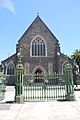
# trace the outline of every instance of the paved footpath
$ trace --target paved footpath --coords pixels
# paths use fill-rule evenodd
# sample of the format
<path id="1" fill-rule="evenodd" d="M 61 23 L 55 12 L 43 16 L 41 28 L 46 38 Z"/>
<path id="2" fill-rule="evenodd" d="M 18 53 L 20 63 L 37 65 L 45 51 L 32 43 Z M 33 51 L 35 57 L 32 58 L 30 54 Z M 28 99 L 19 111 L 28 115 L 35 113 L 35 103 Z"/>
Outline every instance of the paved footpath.
<path id="1" fill-rule="evenodd" d="M 75 93 L 76 99 L 77 100 L 73 102 L 69 102 L 63 101 L 62 102 L 58 101 L 40 102 L 25 102 L 24 104 L 20 104 L 12 103 L 13 102 L 10 102 L 14 100 L 14 96 L 15 92 L 13 87 L 7 87 L 7 91 L 5 95 L 5 99 L 4 100 L 0 102 L 0 120 L 80 120 L 80 91 L 76 91 Z"/>

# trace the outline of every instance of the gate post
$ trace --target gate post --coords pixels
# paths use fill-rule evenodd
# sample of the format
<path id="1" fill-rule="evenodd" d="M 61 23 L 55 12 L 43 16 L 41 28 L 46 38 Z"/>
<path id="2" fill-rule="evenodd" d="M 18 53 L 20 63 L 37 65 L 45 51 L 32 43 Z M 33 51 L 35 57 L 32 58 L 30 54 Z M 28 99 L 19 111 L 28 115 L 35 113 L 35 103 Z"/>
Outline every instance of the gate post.
<path id="1" fill-rule="evenodd" d="M 18 57 L 19 57 L 18 65 L 17 63 L 16 70 L 16 77 L 15 90 L 15 101 L 18 103 L 23 103 L 24 102 L 23 89 L 23 66 L 21 62 L 21 56 L 20 53 Z"/>
<path id="2" fill-rule="evenodd" d="M 66 83 L 66 99 L 69 101 L 74 101 L 75 100 L 74 89 L 73 77 L 72 66 L 71 64 L 67 64 L 66 68 L 65 69 Z"/>

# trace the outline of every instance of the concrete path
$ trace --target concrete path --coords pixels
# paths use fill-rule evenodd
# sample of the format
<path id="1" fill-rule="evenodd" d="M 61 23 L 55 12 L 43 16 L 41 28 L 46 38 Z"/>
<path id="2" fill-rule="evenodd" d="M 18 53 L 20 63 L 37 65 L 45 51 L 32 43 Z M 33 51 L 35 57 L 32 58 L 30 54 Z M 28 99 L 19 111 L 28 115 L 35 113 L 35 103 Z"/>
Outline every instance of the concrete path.
<path id="1" fill-rule="evenodd" d="M 4 101 L 1 101 L 0 104 L 0 120 L 80 120 L 80 91 L 77 91 L 75 92 L 76 100 L 77 101 L 71 102 L 62 101 L 64 102 L 57 101 L 43 102 L 26 102 L 23 104 L 17 104 L 10 102 L 14 100 L 14 93 L 15 95 L 14 87 L 7 87 L 7 92 L 6 92 Z"/>

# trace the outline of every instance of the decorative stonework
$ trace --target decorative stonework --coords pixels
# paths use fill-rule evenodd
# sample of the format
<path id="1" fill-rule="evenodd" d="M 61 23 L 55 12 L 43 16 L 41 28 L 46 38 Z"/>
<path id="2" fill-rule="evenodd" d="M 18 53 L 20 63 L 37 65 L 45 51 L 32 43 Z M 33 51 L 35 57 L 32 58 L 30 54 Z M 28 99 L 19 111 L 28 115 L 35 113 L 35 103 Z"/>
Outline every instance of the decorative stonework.
<path id="1" fill-rule="evenodd" d="M 24 65 L 24 74 L 29 74 L 29 72 L 30 64 L 26 62 Z"/>
<path id="2" fill-rule="evenodd" d="M 48 63 L 48 71 L 49 75 L 53 74 L 53 64 L 52 63 Z"/>
<path id="3" fill-rule="evenodd" d="M 47 56 L 47 45 L 45 40 L 39 35 L 38 35 L 34 37 L 31 42 L 30 47 L 30 56 L 33 57 L 42 57 Z"/>
<path id="4" fill-rule="evenodd" d="M 31 73 L 35 74 L 35 73 L 39 68 L 42 72 L 42 74 L 45 74 L 46 73 L 45 69 L 41 66 L 36 66 L 33 70 L 33 72 Z"/>

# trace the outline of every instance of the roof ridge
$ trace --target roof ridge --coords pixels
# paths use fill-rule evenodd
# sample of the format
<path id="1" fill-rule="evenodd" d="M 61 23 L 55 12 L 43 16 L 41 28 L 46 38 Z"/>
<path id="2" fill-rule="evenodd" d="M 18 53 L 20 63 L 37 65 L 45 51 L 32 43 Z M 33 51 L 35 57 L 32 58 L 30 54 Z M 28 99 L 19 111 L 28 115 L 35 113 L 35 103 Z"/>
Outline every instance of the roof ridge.
<path id="1" fill-rule="evenodd" d="M 26 33 L 27 31 L 28 33 L 28 31 L 35 22 L 39 21 L 43 22 L 41 23 L 47 28 L 45 29 L 49 29 L 48 30 L 57 41 L 58 41 L 58 40 L 48 27 L 43 21 L 39 15 L 38 13 L 36 17 L 27 29 L 23 34 L 18 41 L 18 43 L 21 39 Z"/>

